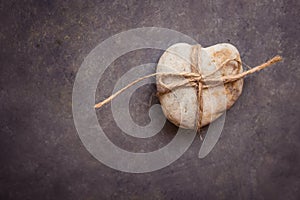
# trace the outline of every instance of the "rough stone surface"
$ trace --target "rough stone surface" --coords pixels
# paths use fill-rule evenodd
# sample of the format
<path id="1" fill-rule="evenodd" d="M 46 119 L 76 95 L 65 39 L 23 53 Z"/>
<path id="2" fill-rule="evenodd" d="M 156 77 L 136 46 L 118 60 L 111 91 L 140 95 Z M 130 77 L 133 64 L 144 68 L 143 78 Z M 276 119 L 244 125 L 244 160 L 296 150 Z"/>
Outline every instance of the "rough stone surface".
<path id="1" fill-rule="evenodd" d="M 1 65 L 0 94 L 1 105 L 0 114 L 0 199 L 179 199 L 300 199 L 300 127 L 299 118 L 300 106 L 299 81 L 300 77 L 299 20 L 300 1 L 296 0 L 212 1 L 132 1 L 58 1 L 54 0 L 28 1 L 4 1 L 0 2 L 0 52 Z M 96 45 L 110 36 L 129 29 L 147 26 L 155 26 L 173 29 L 189 35 L 205 47 L 218 43 L 229 42 L 238 48 L 243 61 L 249 65 L 254 66 L 276 54 L 281 54 L 284 58 L 283 62 L 245 79 L 243 93 L 235 104 L 227 113 L 225 126 L 219 141 L 210 154 L 204 159 L 198 159 L 197 155 L 201 144 L 200 140 L 196 140 L 187 152 L 173 164 L 159 171 L 145 174 L 130 174 L 116 171 L 105 166 L 91 156 L 82 144 L 77 134 L 72 117 L 72 89 L 76 73 L 85 57 Z M 162 132 L 152 139 L 135 139 L 121 132 L 114 123 L 110 109 L 107 106 L 97 112 L 103 128 L 114 143 L 130 151 L 150 151 L 163 146 L 172 139 L 176 127 L 168 122 Z M 98 84 L 105 87 L 97 91 L 97 99 L 109 95 L 119 77 L 135 65 L 151 62 L 157 62 L 162 52 L 148 49 L 128 53 L 114 62 Z M 150 105 L 157 102 L 154 84 L 135 91 L 131 103 L 132 118 L 139 124 L 144 125 L 150 122 L 147 111 Z"/>

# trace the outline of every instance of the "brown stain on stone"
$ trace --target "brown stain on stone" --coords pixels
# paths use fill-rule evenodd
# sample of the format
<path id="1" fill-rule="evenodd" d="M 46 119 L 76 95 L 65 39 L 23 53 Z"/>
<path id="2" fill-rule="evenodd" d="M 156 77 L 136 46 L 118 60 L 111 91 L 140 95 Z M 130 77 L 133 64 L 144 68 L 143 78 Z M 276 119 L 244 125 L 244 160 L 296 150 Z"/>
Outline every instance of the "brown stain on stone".
<path id="1" fill-rule="evenodd" d="M 231 101 L 227 101 L 226 109 L 228 109 L 233 105 L 240 95 L 242 91 L 242 86 L 240 85 L 243 85 L 243 79 L 240 80 L 237 80 L 237 81 L 224 84 L 225 91 L 226 97 L 226 98 Z"/>
<path id="2" fill-rule="evenodd" d="M 219 51 L 215 51 L 217 52 L 213 53 L 213 57 L 215 58 L 219 58 L 221 60 L 226 60 L 227 58 L 231 58 L 229 57 L 233 54 L 232 53 L 229 49 L 225 48 Z"/>
<path id="3" fill-rule="evenodd" d="M 226 94 L 227 102 L 226 109 L 229 109 L 235 102 L 238 98 L 242 92 L 243 79 L 232 82 L 231 82 L 224 84 L 225 94 Z M 215 63 L 220 64 L 229 59 L 235 58 L 240 61 L 240 55 L 232 52 L 231 50 L 227 48 L 223 48 L 222 50 L 214 52 L 213 55 L 213 59 L 217 62 Z M 242 72 L 242 66 L 233 60 L 232 62 L 228 63 L 225 67 L 220 70 L 220 72 L 222 76 L 238 74 Z"/>

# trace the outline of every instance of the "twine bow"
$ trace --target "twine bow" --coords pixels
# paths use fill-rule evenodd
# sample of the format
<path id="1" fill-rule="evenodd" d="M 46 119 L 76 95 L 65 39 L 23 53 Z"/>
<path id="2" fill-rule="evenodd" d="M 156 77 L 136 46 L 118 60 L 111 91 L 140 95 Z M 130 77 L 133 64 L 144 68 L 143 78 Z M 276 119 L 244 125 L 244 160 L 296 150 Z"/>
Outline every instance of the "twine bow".
<path id="1" fill-rule="evenodd" d="M 99 103 L 94 106 L 96 109 L 101 107 L 111 101 L 120 94 L 132 86 L 145 79 L 155 76 L 158 78 L 160 84 L 157 86 L 159 91 L 157 95 L 163 95 L 176 89 L 180 87 L 193 87 L 196 89 L 198 105 L 197 111 L 196 122 L 195 121 L 197 131 L 199 131 L 201 126 L 201 122 L 203 113 L 203 99 L 202 97 L 203 93 L 203 89 L 214 87 L 241 79 L 248 75 L 259 71 L 269 66 L 282 60 L 282 57 L 278 55 L 264 63 L 241 73 L 232 75 L 223 76 L 215 78 L 209 78 L 214 74 L 219 71 L 224 67 L 230 62 L 235 62 L 241 65 L 241 61 L 237 58 L 224 60 L 224 62 L 213 71 L 205 75 L 201 71 L 201 64 L 200 53 L 201 45 L 196 45 L 192 47 L 191 66 L 191 72 L 168 73 L 164 72 L 160 72 L 147 75 L 137 79 Z M 184 80 L 180 82 L 168 84 L 163 83 L 163 78 L 171 76 L 178 77 L 184 77 Z"/>

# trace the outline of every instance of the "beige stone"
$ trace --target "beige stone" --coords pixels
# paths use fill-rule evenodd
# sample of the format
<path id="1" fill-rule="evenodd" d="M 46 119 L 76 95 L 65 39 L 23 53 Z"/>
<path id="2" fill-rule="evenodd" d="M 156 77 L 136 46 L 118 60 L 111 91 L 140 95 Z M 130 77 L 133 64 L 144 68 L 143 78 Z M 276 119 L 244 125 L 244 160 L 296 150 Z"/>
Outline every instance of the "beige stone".
<path id="1" fill-rule="evenodd" d="M 164 113 L 168 120 L 180 127 L 190 129 L 194 129 L 198 119 L 197 111 L 198 107 L 197 90 L 196 88 L 191 86 L 185 87 L 181 87 L 174 89 L 170 92 L 166 92 L 164 88 L 160 86 L 163 84 L 167 85 L 182 81 L 185 78 L 181 77 L 168 76 L 163 78 L 159 75 L 157 77 L 157 88 L 159 95 L 159 99 Z M 243 79 L 239 79 L 239 80 L 215 87 L 203 89 L 202 93 L 203 111 L 201 122 L 201 127 L 207 125 L 222 115 L 222 113 L 233 105 L 240 95 L 243 87 Z M 192 54 L 192 50 L 193 46 L 185 43 L 177 43 L 168 48 L 161 57 L 156 68 L 158 73 L 164 72 L 169 73 L 191 72 Z M 205 48 L 201 48 L 197 53 L 198 59 L 197 66 L 203 75 L 210 73 L 228 59 L 236 59 L 240 61 L 240 56 L 238 50 L 231 44 L 224 43 Z M 231 61 L 216 73 L 211 76 L 211 78 L 217 78 L 221 76 L 232 75 L 241 73 L 243 71 L 242 66 L 235 61 Z"/>

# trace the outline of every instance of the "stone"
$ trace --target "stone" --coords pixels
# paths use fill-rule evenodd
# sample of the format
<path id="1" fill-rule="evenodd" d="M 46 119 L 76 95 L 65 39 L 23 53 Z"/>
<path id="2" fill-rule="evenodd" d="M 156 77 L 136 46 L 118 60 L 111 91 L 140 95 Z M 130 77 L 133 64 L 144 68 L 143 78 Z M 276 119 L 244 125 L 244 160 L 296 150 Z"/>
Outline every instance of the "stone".
<path id="1" fill-rule="evenodd" d="M 182 86 L 168 91 L 161 85 L 166 85 L 175 84 L 184 80 L 186 78 L 179 76 L 167 76 L 157 75 L 157 86 L 158 96 L 164 113 L 168 120 L 179 127 L 189 129 L 194 129 L 198 118 L 197 111 L 199 102 L 197 96 L 197 88 L 192 86 Z M 205 76 L 212 72 L 223 63 L 229 60 L 231 60 L 222 68 L 208 78 L 216 78 L 223 76 L 238 74 L 243 72 L 242 65 L 232 59 L 237 59 L 241 63 L 240 55 L 238 51 L 233 45 L 226 43 L 221 43 L 205 48 L 201 48 L 196 52 L 198 59 L 195 67 Z M 243 79 L 238 79 L 240 80 L 219 85 L 219 86 L 208 88 L 203 88 L 202 92 L 203 112 L 201 119 L 201 127 L 205 126 L 212 122 L 223 114 L 225 110 L 229 109 L 236 101 L 242 92 L 243 84 Z M 177 43 L 167 49 L 160 58 L 156 69 L 157 73 L 173 73 L 192 72 L 191 64 L 193 63 L 193 50 L 197 46 L 184 43 Z"/>

